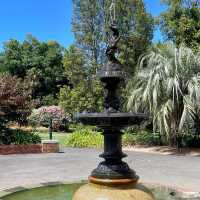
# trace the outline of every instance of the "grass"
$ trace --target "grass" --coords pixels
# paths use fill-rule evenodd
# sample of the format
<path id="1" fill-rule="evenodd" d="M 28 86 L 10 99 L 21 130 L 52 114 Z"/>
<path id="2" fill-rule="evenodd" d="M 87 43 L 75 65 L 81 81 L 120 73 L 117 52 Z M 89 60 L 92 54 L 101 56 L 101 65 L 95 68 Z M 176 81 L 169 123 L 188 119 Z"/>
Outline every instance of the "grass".
<path id="1" fill-rule="evenodd" d="M 39 127 L 35 128 L 31 126 L 23 126 L 19 127 L 18 125 L 13 125 L 9 127 L 12 129 L 18 129 L 29 132 L 33 132 L 37 134 L 41 137 L 42 140 L 48 140 L 49 138 L 48 128 L 43 127 Z M 53 132 L 53 139 L 58 141 L 61 146 L 62 147 L 66 147 L 67 139 L 71 133 L 59 132 Z"/>
<path id="2" fill-rule="evenodd" d="M 53 139 L 58 141 L 60 143 L 61 147 L 66 147 L 67 139 L 69 137 L 70 133 L 63 133 L 53 132 Z M 43 140 L 47 140 L 49 139 L 49 135 L 47 131 L 46 133 L 44 132 L 36 132 L 41 138 Z"/>
<path id="3" fill-rule="evenodd" d="M 27 131 L 34 132 L 40 136 L 42 140 L 49 140 L 49 137 L 48 128 L 43 127 L 39 127 L 35 128 L 30 126 L 25 126 L 27 127 L 21 127 L 19 128 L 25 131 Z M 61 146 L 62 147 L 66 147 L 67 139 L 69 137 L 70 133 L 62 132 L 53 132 L 53 140 L 57 140 Z M 12 128 L 17 128 L 13 126 Z"/>
<path id="4" fill-rule="evenodd" d="M 82 148 L 86 147 L 101 148 L 103 145 L 103 137 L 97 130 L 90 126 L 74 125 L 72 124 L 69 129 L 69 132 L 53 132 L 53 139 L 58 141 L 61 147 L 77 147 Z M 132 146 L 136 144 L 148 144 L 154 142 L 152 139 L 152 135 L 148 133 L 144 132 L 137 134 L 135 134 L 127 132 L 123 135 L 123 146 Z M 48 128 L 40 127 L 34 128 L 30 126 L 28 127 L 21 127 L 19 128 L 25 131 L 38 133 L 37 134 L 41 137 L 42 140 L 48 140 L 49 138 Z M 11 127 L 14 128 L 16 127 Z"/>

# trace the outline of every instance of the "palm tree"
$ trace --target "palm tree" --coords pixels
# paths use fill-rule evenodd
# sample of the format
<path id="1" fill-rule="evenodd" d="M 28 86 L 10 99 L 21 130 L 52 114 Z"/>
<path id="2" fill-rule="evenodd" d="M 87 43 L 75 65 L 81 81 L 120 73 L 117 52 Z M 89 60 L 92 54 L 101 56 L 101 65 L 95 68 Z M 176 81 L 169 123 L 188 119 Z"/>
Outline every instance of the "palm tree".
<path id="1" fill-rule="evenodd" d="M 182 132 L 185 121 L 188 115 L 194 117 L 196 107 L 199 107 L 200 103 L 200 55 L 195 54 L 192 50 L 182 45 L 178 48 L 171 44 L 167 44 L 165 48 L 157 48 L 149 54 L 142 57 L 139 63 L 139 70 L 136 78 L 132 84 L 132 88 L 128 102 L 128 109 L 136 111 L 142 109 L 148 111 L 152 114 L 154 129 L 160 129 L 160 133 L 164 133 L 169 141 L 169 145 L 173 146 L 177 145 L 177 138 Z"/>

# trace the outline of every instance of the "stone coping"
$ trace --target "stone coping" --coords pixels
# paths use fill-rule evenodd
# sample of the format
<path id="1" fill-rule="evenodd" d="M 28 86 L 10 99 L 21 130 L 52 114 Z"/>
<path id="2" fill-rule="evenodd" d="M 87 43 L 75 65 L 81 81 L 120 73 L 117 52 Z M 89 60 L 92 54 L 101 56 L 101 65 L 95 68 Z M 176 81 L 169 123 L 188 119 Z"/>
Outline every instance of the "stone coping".
<path id="1" fill-rule="evenodd" d="M 42 140 L 42 144 L 58 144 L 59 143 L 58 140 Z"/>
<path id="2" fill-rule="evenodd" d="M 0 155 L 4 155 L 21 154 L 32 154 L 49 153 L 59 153 L 59 142 L 56 140 L 45 140 L 40 144 L 29 144 L 11 145 L 0 145 Z"/>
<path id="3" fill-rule="evenodd" d="M 144 183 L 147 187 L 152 188 L 159 188 L 166 189 L 164 190 L 168 192 L 173 195 L 171 196 L 176 196 L 180 197 L 184 199 L 191 198 L 200 198 L 200 192 L 197 192 L 193 191 L 183 188 L 179 188 L 167 185 L 165 185 L 157 183 Z"/>
<path id="4" fill-rule="evenodd" d="M 79 180 L 75 180 L 73 181 L 63 182 L 57 181 L 59 182 L 46 182 L 32 185 L 20 186 L 12 188 L 9 188 L 4 190 L 0 190 L 0 200 L 2 200 L 3 197 L 10 195 L 14 193 L 28 190 L 42 187 L 53 186 L 71 184 L 76 184 L 87 183 L 87 181 L 86 180 L 82 180 L 78 181 Z M 160 184 L 154 183 L 156 184 L 151 183 L 147 183 L 141 182 L 145 185 L 150 188 L 160 188 L 165 189 L 166 192 L 168 192 L 174 196 L 175 195 L 184 199 L 191 198 L 200 198 L 200 192 L 194 192 L 180 188 L 174 188 Z"/>

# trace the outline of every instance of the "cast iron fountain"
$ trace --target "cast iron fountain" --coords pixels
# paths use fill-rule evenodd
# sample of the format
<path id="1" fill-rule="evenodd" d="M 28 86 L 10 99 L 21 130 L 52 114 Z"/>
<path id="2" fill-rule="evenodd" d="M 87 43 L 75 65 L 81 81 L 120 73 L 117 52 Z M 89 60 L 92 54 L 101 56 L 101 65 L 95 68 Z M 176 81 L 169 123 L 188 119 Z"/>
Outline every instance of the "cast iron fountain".
<path id="1" fill-rule="evenodd" d="M 104 112 L 100 113 L 81 113 L 77 115 L 76 119 L 86 125 L 95 125 L 103 130 L 104 142 L 104 153 L 99 156 L 105 159 L 105 161 L 101 162 L 96 169 L 93 170 L 89 178 L 89 184 L 80 188 L 76 193 L 73 200 L 109 200 L 148 199 L 150 200 L 154 198 L 149 191 L 143 186 L 137 183 L 139 178 L 136 174 L 134 170 L 130 169 L 127 163 L 123 162 L 122 159 L 127 156 L 122 151 L 122 129 L 131 125 L 139 125 L 149 118 L 145 114 L 125 113 L 121 112 L 121 108 L 122 106 L 118 92 L 121 84 L 125 79 L 125 73 L 121 64 L 115 55 L 118 50 L 118 44 L 120 37 L 116 22 L 114 16 L 114 20 L 111 20 L 110 29 L 112 33 L 109 40 L 109 44 L 106 51 L 107 63 L 97 74 L 103 84 L 105 89 L 104 102 Z M 110 7 L 113 8 L 113 3 Z"/>

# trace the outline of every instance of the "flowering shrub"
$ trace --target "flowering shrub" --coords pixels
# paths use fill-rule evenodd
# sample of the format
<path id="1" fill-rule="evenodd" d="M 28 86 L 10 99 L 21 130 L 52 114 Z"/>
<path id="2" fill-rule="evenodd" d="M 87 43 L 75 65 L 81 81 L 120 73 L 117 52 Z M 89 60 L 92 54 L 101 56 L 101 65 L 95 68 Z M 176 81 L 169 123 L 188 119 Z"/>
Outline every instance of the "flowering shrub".
<path id="1" fill-rule="evenodd" d="M 29 118 L 30 123 L 35 126 L 40 125 L 46 127 L 48 127 L 51 121 L 52 121 L 52 127 L 54 131 L 66 131 L 68 128 L 68 126 L 70 119 L 69 115 L 64 112 L 59 106 L 44 106 L 33 110 L 31 115 Z"/>

